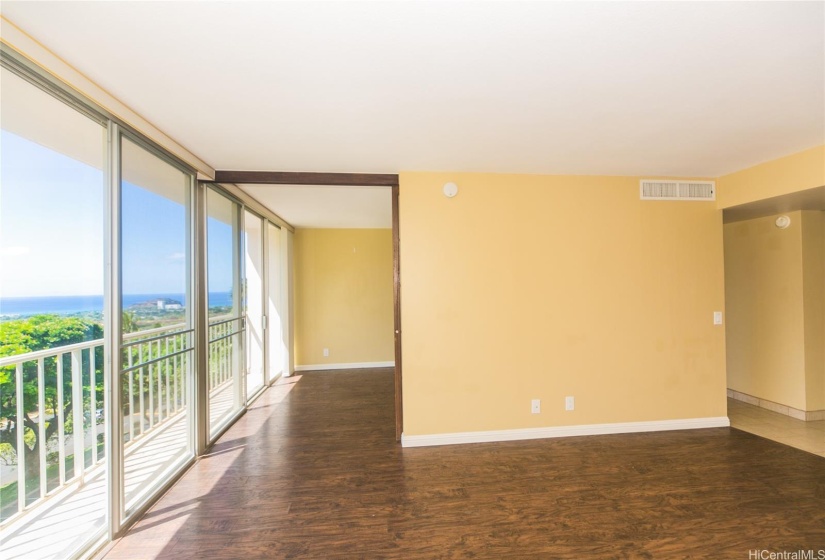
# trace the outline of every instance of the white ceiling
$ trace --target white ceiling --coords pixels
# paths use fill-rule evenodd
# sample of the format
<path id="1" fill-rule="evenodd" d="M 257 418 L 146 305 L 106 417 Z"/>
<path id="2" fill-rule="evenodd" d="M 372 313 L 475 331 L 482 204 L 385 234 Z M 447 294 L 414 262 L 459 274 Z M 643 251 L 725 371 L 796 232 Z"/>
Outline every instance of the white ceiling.
<path id="1" fill-rule="evenodd" d="M 25 2 L 2 0 L 4 15 L 216 169 L 390 173 L 411 170 L 714 177 L 825 142 L 825 3 L 821 2 L 254 2 Z"/>
<path id="2" fill-rule="evenodd" d="M 255 185 L 239 184 L 241 188 L 266 206 L 276 211 L 279 216 L 295 227 L 320 228 L 392 228 L 391 189 L 386 187 L 368 187 L 265 185 Z"/>

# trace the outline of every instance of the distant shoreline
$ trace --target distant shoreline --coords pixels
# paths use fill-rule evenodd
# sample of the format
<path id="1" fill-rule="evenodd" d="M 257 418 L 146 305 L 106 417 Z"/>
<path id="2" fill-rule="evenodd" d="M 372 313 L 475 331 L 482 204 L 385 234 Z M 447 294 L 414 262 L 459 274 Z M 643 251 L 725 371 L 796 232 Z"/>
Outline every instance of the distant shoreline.
<path id="1" fill-rule="evenodd" d="M 44 314 L 75 315 L 102 314 L 103 310 L 103 296 L 55 296 L 33 297 L 0 297 L 0 319 L 6 320 Z M 128 310 L 133 307 L 159 300 L 174 300 L 180 302 L 185 309 L 186 303 L 185 294 L 163 293 L 156 294 L 123 294 L 123 309 Z M 230 292 L 214 292 L 209 294 L 209 307 L 232 307 L 232 300 Z"/>

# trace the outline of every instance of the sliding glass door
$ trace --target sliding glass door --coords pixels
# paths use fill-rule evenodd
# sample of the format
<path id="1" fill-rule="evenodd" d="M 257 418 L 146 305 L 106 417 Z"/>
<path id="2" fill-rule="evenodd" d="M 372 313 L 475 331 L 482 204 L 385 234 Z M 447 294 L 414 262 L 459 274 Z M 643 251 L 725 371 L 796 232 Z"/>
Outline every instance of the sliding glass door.
<path id="1" fill-rule="evenodd" d="M 264 221 L 255 214 L 247 210 L 244 214 L 244 245 L 245 303 L 247 335 L 246 373 L 247 398 L 253 397 L 264 385 L 264 356 L 266 319 L 263 294 L 264 286 Z"/>
<path id="2" fill-rule="evenodd" d="M 105 378 L 103 312 L 106 125 L 100 119 L 79 110 L 4 66 L 0 72 L 0 161 L 0 418 L 0 558 L 70 557 L 104 534 L 107 517 L 104 417 L 104 388 Z M 51 507 L 48 518 L 39 513 Z"/>
<path id="3" fill-rule="evenodd" d="M 282 375 L 286 368 L 286 347 L 284 339 L 284 324 L 282 318 L 284 308 L 281 263 L 283 253 L 281 249 L 282 237 L 282 229 L 268 221 L 266 227 L 266 315 L 267 321 L 266 338 L 266 359 L 267 381 L 271 381 Z"/>
<path id="4" fill-rule="evenodd" d="M 135 520 L 208 443 L 215 440 L 240 414 L 248 401 L 285 370 L 287 327 L 281 316 L 285 307 L 285 233 L 217 186 L 197 185 L 194 170 L 87 99 L 81 98 L 0 44 L 0 273 L 0 559 L 21 560 L 38 557 L 74 558 L 114 536 Z"/>
<path id="5" fill-rule="evenodd" d="M 124 519 L 141 506 L 193 455 L 191 389 L 193 381 L 194 345 L 192 302 L 191 229 L 193 177 L 132 138 L 122 135 L 120 146 L 121 176 L 120 193 L 121 241 L 121 370 L 120 374 L 123 478 Z"/>
<path id="6" fill-rule="evenodd" d="M 208 384 L 208 404 L 210 439 L 216 437 L 232 418 L 243 408 L 245 401 L 243 368 L 244 356 L 244 318 L 240 292 L 241 281 L 240 230 L 241 209 L 239 204 L 209 187 L 206 191 L 207 201 L 207 270 L 209 337 L 207 378 Z"/>

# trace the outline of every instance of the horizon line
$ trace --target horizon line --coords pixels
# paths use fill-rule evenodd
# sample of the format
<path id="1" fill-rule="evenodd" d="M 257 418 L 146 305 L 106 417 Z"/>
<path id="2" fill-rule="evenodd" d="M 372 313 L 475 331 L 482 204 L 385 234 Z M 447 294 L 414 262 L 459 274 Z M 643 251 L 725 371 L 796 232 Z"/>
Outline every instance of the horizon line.
<path id="1" fill-rule="evenodd" d="M 49 298 L 72 297 L 81 297 L 85 298 L 96 297 L 103 297 L 105 294 L 64 294 L 60 295 L 26 295 L 22 296 L 12 295 L 13 296 L 0 295 L 0 299 L 13 299 L 36 298 Z M 151 297 L 167 295 L 186 295 L 186 292 L 162 292 L 137 293 L 124 293 L 123 296 L 146 296 Z M 214 291 L 208 291 L 209 294 L 217 293 L 226 294 L 233 292 L 230 290 L 216 290 Z"/>

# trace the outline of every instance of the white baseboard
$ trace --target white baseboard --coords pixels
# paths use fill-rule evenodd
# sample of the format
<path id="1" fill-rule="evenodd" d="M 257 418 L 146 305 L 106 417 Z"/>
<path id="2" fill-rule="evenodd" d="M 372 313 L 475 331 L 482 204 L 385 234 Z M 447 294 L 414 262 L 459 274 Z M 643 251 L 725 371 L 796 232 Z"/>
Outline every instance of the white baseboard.
<path id="1" fill-rule="evenodd" d="M 789 416 L 796 419 L 804 421 L 816 421 L 825 420 L 825 410 L 806 411 L 765 399 L 757 397 L 728 388 L 727 393 L 727 397 L 756 406 L 770 411 Z"/>
<path id="2" fill-rule="evenodd" d="M 453 433 L 425 435 L 410 435 L 402 434 L 402 447 L 414 447 L 522 440 L 580 436 L 679 430 L 724 427 L 730 426 L 729 418 L 723 416 L 702 418 L 671 420 L 568 426 Z"/>
<path id="3" fill-rule="evenodd" d="M 326 364 L 306 365 L 296 365 L 294 371 L 298 372 L 303 371 L 320 371 L 329 370 L 358 369 L 383 368 L 394 367 L 395 363 L 394 361 L 389 361 L 385 362 L 371 362 L 349 363 Z"/>

